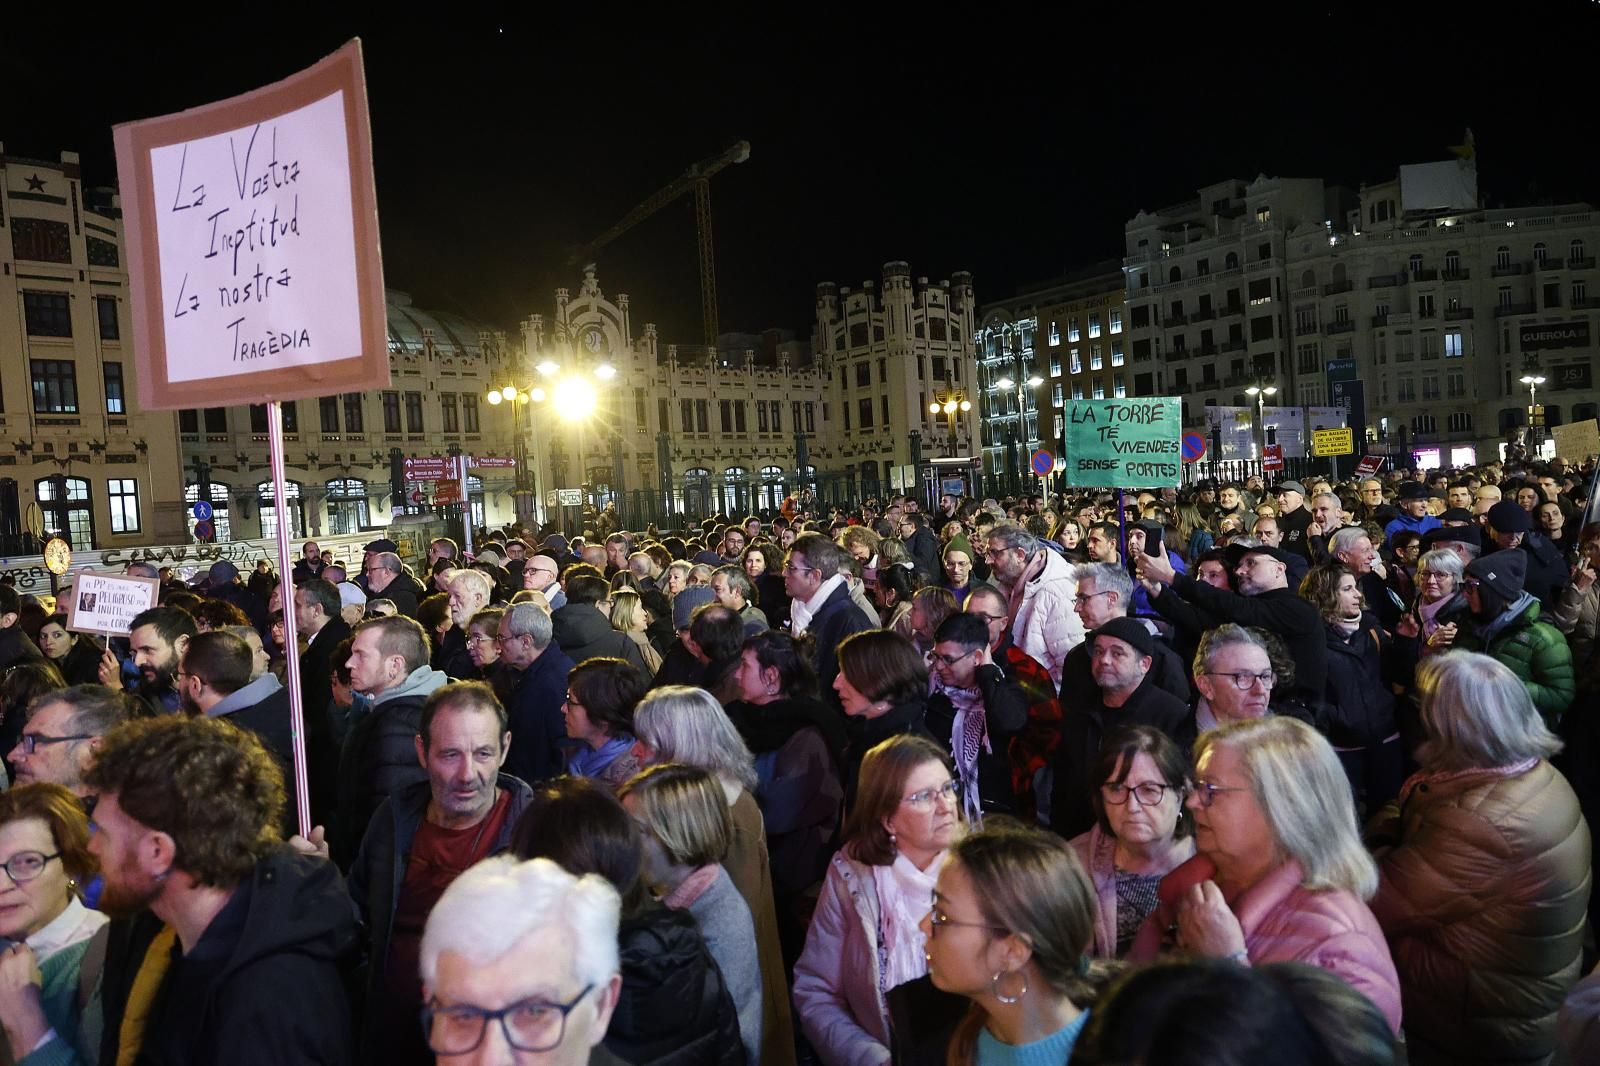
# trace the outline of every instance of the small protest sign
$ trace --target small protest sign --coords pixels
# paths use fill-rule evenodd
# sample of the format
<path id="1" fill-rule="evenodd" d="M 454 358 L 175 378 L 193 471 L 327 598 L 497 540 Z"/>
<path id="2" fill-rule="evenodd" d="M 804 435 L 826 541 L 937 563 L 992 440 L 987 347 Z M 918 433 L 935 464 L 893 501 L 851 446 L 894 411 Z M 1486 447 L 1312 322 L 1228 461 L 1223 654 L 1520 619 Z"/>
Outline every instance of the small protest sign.
<path id="1" fill-rule="evenodd" d="M 158 604 L 160 579 L 80 571 L 75 577 L 73 587 L 67 595 L 67 629 L 71 631 L 117 635 L 129 635 L 132 618 Z"/>

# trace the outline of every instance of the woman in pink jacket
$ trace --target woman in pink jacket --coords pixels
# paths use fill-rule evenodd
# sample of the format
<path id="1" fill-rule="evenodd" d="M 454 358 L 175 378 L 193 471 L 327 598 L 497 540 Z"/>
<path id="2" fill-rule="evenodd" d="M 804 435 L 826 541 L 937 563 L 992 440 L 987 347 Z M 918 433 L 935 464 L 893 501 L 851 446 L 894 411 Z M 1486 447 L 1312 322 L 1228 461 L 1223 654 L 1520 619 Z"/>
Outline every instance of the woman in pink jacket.
<path id="1" fill-rule="evenodd" d="M 921 921 L 931 907 L 934 883 L 947 851 L 961 831 L 958 783 L 952 780 L 942 749 L 923 737 L 905 734 L 884 741 L 866 754 L 861 767 L 857 797 L 845 827 L 845 845 L 832 860 L 794 976 L 793 997 L 802 1030 L 826 1066 L 877 1066 L 890 1062 L 890 1028 L 886 996 L 889 990 L 928 972 Z"/>
<path id="2" fill-rule="evenodd" d="M 1163 880 L 1160 903 L 1141 931 L 1129 958 L 1144 962 L 1169 946 L 1207 957 L 1232 959 L 1244 965 L 1289 961 L 1313 964 L 1338 975 L 1374 1002 L 1397 1034 L 1401 1026 L 1401 998 L 1397 973 L 1381 928 L 1366 903 L 1379 886 L 1376 864 L 1360 842 L 1349 785 L 1330 743 L 1310 726 L 1288 716 L 1239 721 L 1201 735 L 1195 746 L 1196 782 L 1188 804 L 1195 818 L 1198 854 Z"/>

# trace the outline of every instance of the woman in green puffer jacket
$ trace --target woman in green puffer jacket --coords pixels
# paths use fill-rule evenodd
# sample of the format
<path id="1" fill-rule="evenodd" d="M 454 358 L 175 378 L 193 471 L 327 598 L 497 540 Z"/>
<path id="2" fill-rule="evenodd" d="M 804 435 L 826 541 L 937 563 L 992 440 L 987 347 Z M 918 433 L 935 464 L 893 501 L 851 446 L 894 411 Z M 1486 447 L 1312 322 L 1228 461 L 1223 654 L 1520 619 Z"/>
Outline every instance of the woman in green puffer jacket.
<path id="1" fill-rule="evenodd" d="M 1518 549 L 1498 551 L 1475 559 L 1467 568 L 1463 592 L 1471 611 L 1468 628 L 1456 639 L 1454 648 L 1484 653 L 1504 664 L 1525 683 L 1534 704 L 1553 731 L 1575 698 L 1576 686 L 1570 649 L 1564 636 L 1554 627 L 1539 620 L 1540 605 L 1523 587 L 1527 566 L 1525 553 Z"/>

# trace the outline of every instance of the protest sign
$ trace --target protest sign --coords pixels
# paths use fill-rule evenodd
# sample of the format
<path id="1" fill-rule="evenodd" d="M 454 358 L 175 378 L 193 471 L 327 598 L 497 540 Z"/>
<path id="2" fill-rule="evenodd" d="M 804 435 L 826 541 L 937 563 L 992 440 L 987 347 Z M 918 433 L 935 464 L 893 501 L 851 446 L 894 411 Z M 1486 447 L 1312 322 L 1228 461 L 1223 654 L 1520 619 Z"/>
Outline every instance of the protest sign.
<path id="1" fill-rule="evenodd" d="M 123 207 L 140 403 L 146 410 L 214 406 L 321 396 L 388 387 L 389 363 L 368 112 L 358 40 L 316 65 L 272 86 L 183 112 L 121 125 L 114 132 Z"/>
<path id="2" fill-rule="evenodd" d="M 66 628 L 70 631 L 126 636 L 130 633 L 132 619 L 144 611 L 157 605 L 160 581 L 156 578 L 89 572 L 81 572 L 76 575 L 72 589 L 65 596 L 68 616 Z"/>
<path id="3" fill-rule="evenodd" d="M 1556 454 L 1575 464 L 1582 464 L 1589 455 L 1600 454 L 1600 425 L 1594 418 L 1575 423 L 1550 427 L 1554 441 Z"/>
<path id="4" fill-rule="evenodd" d="M 1076 487 L 1177 487 L 1181 481 L 1181 402 L 1176 398 L 1143 398 L 1135 399 L 1077 400 L 1067 403 L 1065 436 L 1066 484 Z"/>

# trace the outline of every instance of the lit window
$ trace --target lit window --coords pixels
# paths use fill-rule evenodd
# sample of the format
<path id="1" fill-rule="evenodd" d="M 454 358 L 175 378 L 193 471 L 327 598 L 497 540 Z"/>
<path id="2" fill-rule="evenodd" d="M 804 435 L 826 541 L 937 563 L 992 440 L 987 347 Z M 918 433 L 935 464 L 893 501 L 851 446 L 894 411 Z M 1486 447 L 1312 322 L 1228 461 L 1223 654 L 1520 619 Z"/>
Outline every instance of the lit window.
<path id="1" fill-rule="evenodd" d="M 1104 387 L 1103 383 L 1097 380 L 1093 385 L 1092 398 L 1097 399 L 1104 399 Z"/>
<path id="2" fill-rule="evenodd" d="M 1118 367 L 1124 365 L 1124 353 L 1121 341 L 1113 341 L 1111 345 L 1112 367 Z"/>
<path id="3" fill-rule="evenodd" d="M 138 500 L 137 483 L 136 479 L 108 479 L 108 498 L 112 530 L 113 533 L 136 533 L 140 531 L 140 516 Z"/>
<path id="4" fill-rule="evenodd" d="M 1114 380 L 1114 396 L 1119 398 L 1126 397 L 1126 388 L 1124 379 L 1122 375 L 1117 375 Z"/>
<path id="5" fill-rule="evenodd" d="M 1091 352 L 1090 369 L 1097 371 L 1102 369 L 1103 359 L 1102 346 L 1097 344 L 1091 347 Z"/>
<path id="6" fill-rule="evenodd" d="M 1111 310 L 1109 313 L 1109 332 L 1114 335 L 1119 334 L 1123 331 L 1122 314 L 1120 310 Z"/>
<path id="7" fill-rule="evenodd" d="M 1058 324 L 1053 321 L 1049 324 L 1048 335 L 1048 343 L 1053 346 L 1060 344 L 1060 336 Z"/>
<path id="8" fill-rule="evenodd" d="M 1101 336 L 1101 322 L 1099 313 L 1091 313 L 1088 317 L 1088 323 L 1089 337 L 1092 339 Z"/>
<path id="9" fill-rule="evenodd" d="M 1069 318 L 1068 331 L 1068 341 L 1071 343 L 1076 343 L 1080 341 L 1080 330 L 1077 316 L 1072 316 Z"/>

